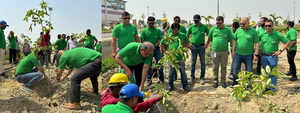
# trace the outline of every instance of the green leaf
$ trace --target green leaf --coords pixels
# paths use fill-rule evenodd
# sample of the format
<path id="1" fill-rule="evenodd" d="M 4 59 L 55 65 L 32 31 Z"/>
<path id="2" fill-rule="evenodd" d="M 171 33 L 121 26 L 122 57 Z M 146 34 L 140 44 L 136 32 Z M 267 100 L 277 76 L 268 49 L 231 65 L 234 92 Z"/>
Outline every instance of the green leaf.
<path id="1" fill-rule="evenodd" d="M 265 70 L 263 69 L 261 69 L 261 74 L 265 76 L 266 75 L 267 75 Z"/>
<path id="2" fill-rule="evenodd" d="M 271 79 L 270 77 L 267 81 L 267 85 L 269 85 L 271 83 Z"/>
<path id="3" fill-rule="evenodd" d="M 271 70 L 269 65 L 267 65 L 266 68 L 266 72 L 269 73 L 270 73 Z"/>
<path id="4" fill-rule="evenodd" d="M 262 112 L 264 112 L 264 108 L 263 110 L 260 106 L 259 109 L 259 111 Z"/>

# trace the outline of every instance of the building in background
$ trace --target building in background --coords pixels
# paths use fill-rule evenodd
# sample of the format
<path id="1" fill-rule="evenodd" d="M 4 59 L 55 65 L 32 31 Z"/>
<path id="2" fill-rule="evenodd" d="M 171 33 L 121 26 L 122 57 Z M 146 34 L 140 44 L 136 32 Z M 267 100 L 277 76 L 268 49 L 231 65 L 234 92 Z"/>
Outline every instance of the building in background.
<path id="1" fill-rule="evenodd" d="M 104 26 L 109 26 L 113 25 L 113 27 L 115 23 L 119 23 L 121 19 L 120 19 L 122 14 L 125 10 L 125 4 L 128 2 L 121 0 L 102 0 L 102 22 Z"/>

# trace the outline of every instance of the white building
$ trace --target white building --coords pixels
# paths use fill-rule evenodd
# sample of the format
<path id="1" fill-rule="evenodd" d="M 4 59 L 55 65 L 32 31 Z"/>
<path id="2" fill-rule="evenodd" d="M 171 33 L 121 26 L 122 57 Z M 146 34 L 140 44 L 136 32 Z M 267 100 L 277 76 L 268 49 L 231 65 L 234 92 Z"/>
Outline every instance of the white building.
<path id="1" fill-rule="evenodd" d="M 127 3 L 126 1 L 120 0 L 102 0 L 102 23 L 106 26 L 110 26 L 108 25 L 120 22 L 122 14 L 125 10 L 125 3 Z"/>

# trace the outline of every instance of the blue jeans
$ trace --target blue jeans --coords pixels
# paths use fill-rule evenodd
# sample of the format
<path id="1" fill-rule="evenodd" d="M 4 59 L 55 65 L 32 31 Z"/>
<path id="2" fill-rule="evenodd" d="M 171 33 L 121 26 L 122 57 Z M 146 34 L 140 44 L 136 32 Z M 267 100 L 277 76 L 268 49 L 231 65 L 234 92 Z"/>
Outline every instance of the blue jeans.
<path id="1" fill-rule="evenodd" d="M 201 74 L 200 79 L 204 79 L 205 71 L 205 67 L 206 69 L 205 64 L 205 48 L 204 50 L 203 46 L 193 46 L 193 47 L 191 51 L 191 57 L 192 61 L 191 68 L 191 78 L 195 78 L 195 67 L 197 59 L 197 55 L 199 54 L 201 66 Z"/>
<path id="2" fill-rule="evenodd" d="M 92 50 L 93 50 L 93 47 L 85 47 Z"/>
<path id="3" fill-rule="evenodd" d="M 43 74 L 41 72 L 37 72 L 37 71 L 36 67 L 35 69 L 33 69 L 31 73 L 22 74 L 18 74 L 16 78 L 16 80 L 20 83 L 24 83 L 24 86 L 28 87 L 33 85 L 34 84 L 43 77 Z"/>
<path id="4" fill-rule="evenodd" d="M 157 65 L 158 63 L 158 61 L 162 58 L 162 54 L 160 50 L 161 49 L 155 49 L 153 56 L 155 58 L 156 62 Z M 149 82 L 152 76 L 152 69 L 151 71 L 152 64 L 152 60 L 151 63 L 150 63 L 147 77 L 148 82 Z M 163 76 L 164 75 L 163 72 L 163 67 L 161 67 L 159 71 L 159 76 L 158 76 L 160 81 L 164 82 L 162 81 L 164 81 Z"/>
<path id="5" fill-rule="evenodd" d="M 181 76 L 181 82 L 183 87 L 186 87 L 188 85 L 187 78 L 185 71 L 185 64 L 186 63 L 182 62 L 182 59 L 178 60 L 181 62 L 177 63 L 182 67 L 179 69 Z M 173 68 L 169 63 L 169 74 L 168 81 L 169 87 L 170 87 L 174 88 L 173 82 L 174 80 L 175 70 L 174 66 Z"/>
<path id="6" fill-rule="evenodd" d="M 249 55 L 241 55 L 236 53 L 234 58 L 233 65 L 233 84 L 231 85 L 235 85 L 239 83 L 235 80 L 239 78 L 238 77 L 237 75 L 239 70 L 240 70 L 242 62 L 244 62 L 246 69 L 246 71 L 251 72 L 252 72 L 253 64 L 253 54 Z"/>
<path id="7" fill-rule="evenodd" d="M 267 56 L 263 55 L 261 57 L 261 63 L 264 70 L 266 70 L 266 67 L 268 64 L 271 70 L 271 72 L 273 68 L 277 67 L 278 61 L 278 57 L 271 56 Z M 269 78 L 271 78 L 271 85 L 272 83 L 275 87 L 277 84 L 277 77 L 273 75 L 269 75 Z M 275 88 L 270 88 L 271 90 L 275 90 Z"/>

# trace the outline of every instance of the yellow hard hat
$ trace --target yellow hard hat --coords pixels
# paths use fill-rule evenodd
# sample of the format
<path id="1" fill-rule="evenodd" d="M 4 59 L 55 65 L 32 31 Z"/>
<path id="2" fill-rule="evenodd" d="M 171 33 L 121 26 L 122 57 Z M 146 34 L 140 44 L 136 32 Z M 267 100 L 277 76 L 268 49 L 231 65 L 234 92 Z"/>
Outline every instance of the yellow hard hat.
<path id="1" fill-rule="evenodd" d="M 48 31 L 50 31 L 50 28 L 48 27 L 45 29 Z"/>
<path id="2" fill-rule="evenodd" d="M 116 73 L 110 78 L 109 83 L 128 83 L 129 81 L 127 75 L 126 75 L 122 73 Z"/>
<path id="3" fill-rule="evenodd" d="M 165 21 L 169 21 L 165 18 L 161 19 L 161 22 Z"/>
<path id="4" fill-rule="evenodd" d="M 19 36 L 15 35 L 13 36 L 17 38 Z"/>
<path id="5" fill-rule="evenodd" d="M 180 25 L 180 26 L 184 26 L 181 22 Z"/>
<path id="6" fill-rule="evenodd" d="M 253 26 L 257 23 L 253 22 L 252 22 L 248 25 Z"/>

